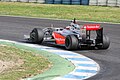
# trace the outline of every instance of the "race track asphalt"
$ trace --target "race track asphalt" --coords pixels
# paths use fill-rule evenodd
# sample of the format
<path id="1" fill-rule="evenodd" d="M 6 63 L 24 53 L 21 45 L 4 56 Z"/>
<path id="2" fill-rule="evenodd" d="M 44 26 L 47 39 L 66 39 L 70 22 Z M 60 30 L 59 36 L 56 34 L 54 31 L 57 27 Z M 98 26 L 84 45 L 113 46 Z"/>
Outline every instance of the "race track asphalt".
<path id="1" fill-rule="evenodd" d="M 94 60 L 100 65 L 101 69 L 99 73 L 95 76 L 88 79 L 86 80 L 120 80 L 120 24 L 115 24 L 101 23 L 101 27 L 102 25 L 104 28 L 104 33 L 108 35 L 110 39 L 111 43 L 110 48 L 107 50 L 77 50 L 73 52 L 78 52 L 76 53 L 81 54 L 90 58 Z M 55 27 L 63 27 L 69 25 L 70 22 L 68 21 L 58 20 L 42 19 L 29 18 L 15 17 L 0 16 L 0 39 L 4 39 L 18 41 L 23 41 L 24 34 L 29 34 L 29 33 L 33 28 L 38 27 L 42 28 L 46 27 L 50 27 L 52 23 L 54 26 Z M 78 23 L 83 24 L 89 23 L 91 22 L 80 22 Z M 59 46 L 50 45 L 50 46 L 57 47 Z M 63 47 L 59 47 L 63 49 L 65 48 Z"/>

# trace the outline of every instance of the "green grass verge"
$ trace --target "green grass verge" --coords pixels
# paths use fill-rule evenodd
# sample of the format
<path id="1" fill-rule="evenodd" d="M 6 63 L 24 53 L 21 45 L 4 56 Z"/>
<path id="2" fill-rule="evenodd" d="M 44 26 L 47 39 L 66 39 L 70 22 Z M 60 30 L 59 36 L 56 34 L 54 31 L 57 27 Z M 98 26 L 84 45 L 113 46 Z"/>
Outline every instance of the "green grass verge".
<path id="1" fill-rule="evenodd" d="M 0 70 L 3 70 L 1 71 L 3 72 L 0 71 L 0 80 L 19 80 L 23 78 L 34 76 L 38 74 L 42 73 L 48 69 L 53 64 L 47 60 L 49 59 L 43 58 L 45 57 L 38 55 L 40 54 L 35 54 L 34 52 L 30 51 L 28 51 L 24 49 L 17 48 L 13 46 L 11 46 L 0 44 L 0 61 L 3 63 L 0 63 Z M 43 50 L 38 52 L 44 54 Z"/>
<path id="2" fill-rule="evenodd" d="M 39 54 L 44 57 L 47 58 L 51 63 L 52 61 L 52 67 L 40 74 L 38 74 L 34 76 L 29 78 L 29 77 L 24 80 L 50 80 L 56 77 L 64 76 L 65 75 L 71 72 L 75 69 L 75 67 L 71 62 L 66 59 L 63 58 L 56 54 L 50 53 L 44 50 L 41 50 L 41 48 L 35 48 L 22 45 L 23 44 L 8 42 L 4 41 L 0 41 L 0 44 L 11 46 L 15 47 L 19 49 L 23 49 L 27 51 L 29 51 L 35 53 L 35 55 L 39 55 Z M 8 80 L 14 80 L 11 78 L 9 79 Z M 3 80 L 1 77 L 0 80 Z M 4 79 L 6 80 L 8 79 Z"/>
<path id="3" fill-rule="evenodd" d="M 45 18 L 50 18 L 67 19 L 71 19 L 76 18 L 80 20 L 92 21 L 109 22 L 113 22 L 120 23 L 120 8 L 114 7 L 109 7 L 93 6 L 89 6 L 73 5 L 58 5 L 48 4 L 44 4 L 28 3 L 24 3 L 4 2 L 0 2 L 0 15 L 7 15 L 24 16 L 36 17 Z"/>

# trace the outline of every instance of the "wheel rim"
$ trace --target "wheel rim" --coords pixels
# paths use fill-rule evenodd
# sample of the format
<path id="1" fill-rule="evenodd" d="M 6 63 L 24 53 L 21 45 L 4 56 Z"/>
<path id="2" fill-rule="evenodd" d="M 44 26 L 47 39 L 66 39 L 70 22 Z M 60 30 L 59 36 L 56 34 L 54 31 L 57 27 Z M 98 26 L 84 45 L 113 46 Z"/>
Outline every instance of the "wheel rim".
<path id="1" fill-rule="evenodd" d="M 70 43 L 69 39 L 66 39 L 66 47 L 68 47 Z"/>
<path id="2" fill-rule="evenodd" d="M 31 36 L 31 38 L 34 42 L 36 40 L 36 36 L 35 32 L 32 32 L 30 38 Z"/>

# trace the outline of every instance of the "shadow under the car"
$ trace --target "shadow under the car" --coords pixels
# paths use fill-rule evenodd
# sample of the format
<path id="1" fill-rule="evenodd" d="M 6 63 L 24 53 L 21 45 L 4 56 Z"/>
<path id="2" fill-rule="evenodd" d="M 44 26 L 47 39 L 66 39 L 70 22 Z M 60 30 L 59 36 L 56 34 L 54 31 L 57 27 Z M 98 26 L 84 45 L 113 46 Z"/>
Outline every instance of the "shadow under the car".
<path id="1" fill-rule="evenodd" d="M 64 50 L 67 50 L 64 45 L 58 45 L 54 43 L 48 42 L 44 42 L 40 44 L 37 45 L 41 45 L 45 46 L 52 47 Z M 94 47 L 85 47 L 87 46 L 81 48 L 79 47 L 78 49 L 74 50 L 68 50 L 71 51 L 78 51 L 91 50 L 98 50 Z M 20 42 L 32 44 L 37 44 L 35 43 L 31 43 L 33 42 L 22 40 L 24 41 L 20 41 Z"/>

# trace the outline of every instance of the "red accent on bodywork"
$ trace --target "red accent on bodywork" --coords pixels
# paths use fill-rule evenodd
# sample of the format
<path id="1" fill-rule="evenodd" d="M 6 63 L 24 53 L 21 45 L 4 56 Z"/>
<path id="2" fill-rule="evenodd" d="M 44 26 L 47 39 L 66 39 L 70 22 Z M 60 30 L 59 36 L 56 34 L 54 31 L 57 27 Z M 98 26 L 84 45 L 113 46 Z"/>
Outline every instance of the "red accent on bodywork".
<path id="1" fill-rule="evenodd" d="M 54 33 L 52 34 L 55 40 L 56 40 L 56 44 L 65 44 L 65 37 L 60 34 L 56 32 L 52 32 Z"/>
<path id="2" fill-rule="evenodd" d="M 100 24 L 85 24 L 83 27 L 84 29 L 89 30 L 99 30 L 100 28 Z"/>

